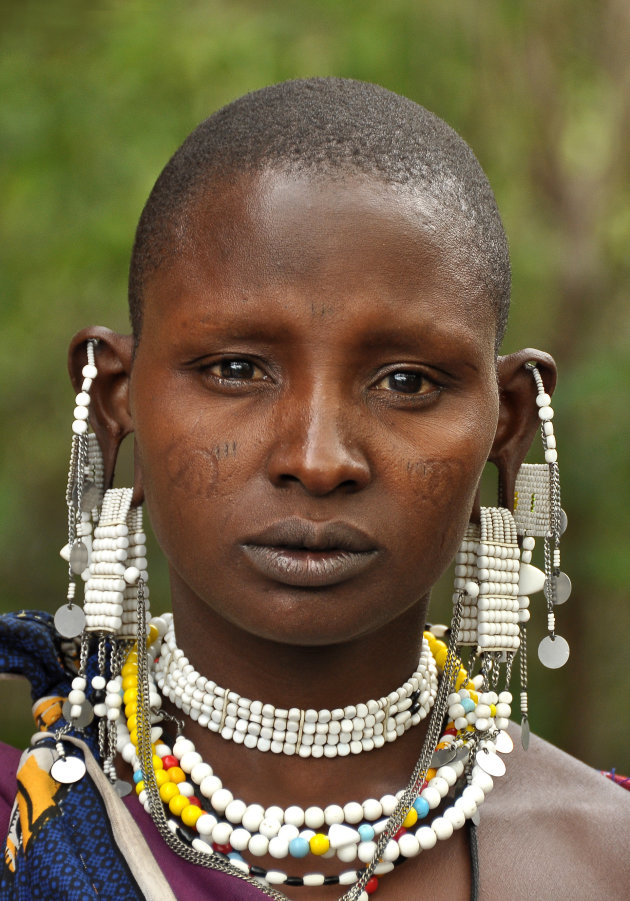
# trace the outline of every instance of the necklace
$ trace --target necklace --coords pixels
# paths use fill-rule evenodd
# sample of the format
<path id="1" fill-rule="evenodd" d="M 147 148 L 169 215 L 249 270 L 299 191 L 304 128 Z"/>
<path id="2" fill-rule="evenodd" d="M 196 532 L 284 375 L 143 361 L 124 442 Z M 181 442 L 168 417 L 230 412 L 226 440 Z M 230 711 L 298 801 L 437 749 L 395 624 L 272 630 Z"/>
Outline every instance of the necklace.
<path id="1" fill-rule="evenodd" d="M 188 848 L 189 854 L 175 847 L 184 856 L 209 866 L 225 866 L 228 872 L 252 877 L 268 886 L 272 897 L 283 897 L 270 886 L 338 884 L 352 886 L 346 898 L 365 900 L 377 887 L 373 880 L 450 835 L 472 817 L 493 785 L 492 775 L 502 775 L 506 768 L 495 750 L 509 751 L 510 737 L 494 728 L 493 717 L 506 712 L 507 699 L 492 692 L 478 693 L 483 677 L 470 680 L 457 659 L 449 660 L 449 648 L 430 633 L 424 634 L 431 653 L 444 661 L 440 707 L 458 715 L 460 730 L 451 719 L 442 735 L 434 729 L 435 709 L 424 750 L 408 787 L 384 798 L 303 810 L 297 804 L 285 809 L 246 803 L 234 797 L 186 738 L 178 737 L 172 749 L 157 735 L 145 754 L 136 727 L 143 693 L 156 699 L 152 673 L 146 672 L 146 691 L 137 693 L 143 677 L 144 659 L 132 650 L 123 668 L 121 691 L 128 728 L 120 728 L 119 745 L 125 759 L 132 764 L 138 797 L 153 816 L 162 834 L 161 821 L 177 844 Z M 296 876 L 246 863 L 241 850 L 257 858 L 267 853 L 276 858 L 335 855 L 345 862 L 356 861 L 367 864 L 332 877 L 316 873 Z M 468 782 L 454 802 L 428 825 L 422 822 L 452 790 L 466 769 Z M 480 724 L 485 727 L 482 733 L 472 725 L 479 705 Z M 452 682 L 458 691 L 446 693 Z M 155 799 L 162 816 L 156 811 Z"/>
<path id="2" fill-rule="evenodd" d="M 433 705 L 437 692 L 437 669 L 427 642 L 424 638 L 417 669 L 401 687 L 378 699 L 334 709 L 282 709 L 261 701 L 244 698 L 235 692 L 221 687 L 195 670 L 176 643 L 172 613 L 161 618 L 166 626 L 154 672 L 158 688 L 175 706 L 203 726 L 227 739 L 261 751 L 308 757 L 334 757 L 370 751 L 396 739 L 425 718 Z"/>

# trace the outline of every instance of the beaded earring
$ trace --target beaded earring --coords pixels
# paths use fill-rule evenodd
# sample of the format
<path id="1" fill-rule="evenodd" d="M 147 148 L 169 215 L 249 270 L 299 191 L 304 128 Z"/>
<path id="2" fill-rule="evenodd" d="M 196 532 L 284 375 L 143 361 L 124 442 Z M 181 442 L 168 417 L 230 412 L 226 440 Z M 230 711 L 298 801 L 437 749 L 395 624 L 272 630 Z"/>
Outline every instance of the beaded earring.
<path id="1" fill-rule="evenodd" d="M 527 363 L 526 368 L 531 371 L 537 390 L 536 402 L 541 426 L 541 433 L 545 464 L 522 464 L 515 482 L 514 517 L 522 548 L 519 587 L 519 614 L 521 638 L 521 709 L 523 745 L 527 747 L 529 731 L 527 683 L 526 625 L 529 619 L 529 596 L 543 590 L 547 608 L 547 635 L 539 644 L 538 657 L 546 668 L 560 668 L 567 662 L 570 650 L 567 641 L 555 631 L 555 607 L 567 601 L 571 592 L 571 580 L 561 569 L 560 552 L 560 539 L 567 526 L 567 517 L 561 506 L 557 446 L 552 422 L 554 415 L 550 396 L 546 393 L 540 372 L 534 363 Z M 544 538 L 544 572 L 531 564 L 536 538 Z"/>
<path id="2" fill-rule="evenodd" d="M 541 641 L 538 652 L 541 662 L 550 669 L 564 665 L 570 653 L 567 641 L 556 633 L 554 607 L 567 601 L 571 590 L 570 578 L 560 570 L 560 539 L 568 521 L 560 505 L 560 488 L 556 442 L 552 422 L 554 413 L 537 366 L 532 361 L 525 366 L 532 374 L 537 390 L 536 402 L 540 421 L 545 464 L 522 464 L 516 478 L 513 516 L 506 508 L 481 508 L 480 525 L 470 523 L 455 561 L 455 584 L 454 605 L 461 599 L 462 615 L 458 646 L 475 648 L 473 655 L 480 658 L 485 688 L 496 684 L 501 664 L 506 664 L 506 687 L 509 682 L 515 655 L 520 649 L 521 703 L 523 745 L 528 744 L 528 712 L 526 646 L 526 625 L 530 617 L 528 596 L 544 590 L 547 606 L 548 635 Z M 536 536 L 544 539 L 545 572 L 531 564 Z"/>
<path id="3" fill-rule="evenodd" d="M 96 435 L 88 430 L 91 385 L 99 373 L 95 364 L 96 340 L 89 340 L 86 347 L 87 362 L 82 371 L 82 391 L 77 395 L 72 428 L 73 436 L 66 498 L 68 509 L 68 542 L 60 554 L 68 562 L 69 578 L 67 601 L 55 614 L 55 627 L 62 636 L 80 640 L 80 664 L 63 711 L 68 728 L 85 729 L 96 716 L 98 720 L 99 749 L 105 773 L 122 794 L 126 793 L 125 784 L 117 782 L 113 763 L 117 742 L 117 721 L 120 715 L 122 681 L 119 674 L 127 643 L 135 638 L 138 600 L 140 595 L 148 613 L 146 540 L 142 527 L 142 509 L 131 507 L 132 488 L 111 488 L 104 492 L 104 465 Z M 96 673 L 87 674 L 90 646 L 94 640 L 97 644 Z M 76 602 L 77 575 L 85 582 L 83 610 Z M 62 742 L 58 740 L 58 754 L 63 757 Z"/>

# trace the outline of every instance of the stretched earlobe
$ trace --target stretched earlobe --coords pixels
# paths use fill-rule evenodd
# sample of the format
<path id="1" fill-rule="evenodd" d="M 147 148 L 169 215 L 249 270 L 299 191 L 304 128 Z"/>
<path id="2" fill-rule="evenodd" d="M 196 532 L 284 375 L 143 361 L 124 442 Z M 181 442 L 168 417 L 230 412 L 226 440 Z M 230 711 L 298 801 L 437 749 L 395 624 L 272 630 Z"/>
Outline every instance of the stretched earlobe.
<path id="1" fill-rule="evenodd" d="M 119 447 L 123 439 L 133 431 L 133 421 L 129 404 L 129 382 L 133 358 L 133 336 L 120 335 L 102 326 L 91 326 L 80 331 L 72 339 L 69 350 L 68 365 L 71 379 L 76 392 L 81 391 L 82 370 L 87 361 L 86 343 L 92 338 L 98 342 L 95 349 L 95 361 L 98 372 L 91 389 L 90 423 L 97 438 L 104 457 L 104 485 L 106 490 L 112 486 Z M 141 503 L 143 494 L 140 479 L 135 479 L 133 505 Z"/>
<path id="2" fill-rule="evenodd" d="M 500 397 L 499 419 L 493 445 L 488 459 L 495 464 L 499 472 L 499 504 L 513 511 L 514 490 L 517 473 L 526 456 L 540 423 L 536 401 L 537 388 L 531 374 L 526 367 L 527 362 L 536 362 L 547 392 L 550 396 L 555 388 L 557 373 L 555 362 L 548 353 L 528 348 L 506 356 L 499 357 L 497 363 Z"/>

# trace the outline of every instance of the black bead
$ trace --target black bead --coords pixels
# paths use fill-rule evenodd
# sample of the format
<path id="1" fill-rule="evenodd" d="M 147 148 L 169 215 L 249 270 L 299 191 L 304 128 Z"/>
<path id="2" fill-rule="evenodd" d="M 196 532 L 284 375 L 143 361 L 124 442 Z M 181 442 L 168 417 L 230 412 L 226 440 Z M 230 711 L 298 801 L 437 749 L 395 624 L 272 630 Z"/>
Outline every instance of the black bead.
<path id="1" fill-rule="evenodd" d="M 333 876 L 326 876 L 324 879 L 324 885 L 335 885 L 339 884 L 339 876 Z"/>
<path id="2" fill-rule="evenodd" d="M 284 885 L 295 886 L 303 886 L 304 884 L 303 878 L 294 876 L 289 876 L 285 881 Z"/>
<path id="3" fill-rule="evenodd" d="M 256 877 L 265 877 L 267 872 L 264 868 L 255 865 L 251 865 L 249 869 L 250 875 Z"/>

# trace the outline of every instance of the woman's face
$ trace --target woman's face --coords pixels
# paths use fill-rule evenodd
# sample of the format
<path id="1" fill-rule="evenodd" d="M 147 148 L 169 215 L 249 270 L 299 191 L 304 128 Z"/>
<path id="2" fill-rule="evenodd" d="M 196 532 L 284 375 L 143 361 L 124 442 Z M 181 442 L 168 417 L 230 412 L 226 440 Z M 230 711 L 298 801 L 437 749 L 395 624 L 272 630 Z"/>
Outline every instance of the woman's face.
<path id="1" fill-rule="evenodd" d="M 142 335 L 132 373 L 131 400 L 139 462 L 152 523 L 171 568 L 174 605 L 194 595 L 217 614 L 251 634 L 276 641 L 305 645 L 335 644 L 373 632 L 422 600 L 455 554 L 495 432 L 498 412 L 493 314 L 474 278 L 459 263 L 454 230 L 417 196 L 358 177 L 331 180 L 271 171 L 241 179 L 197 201 L 189 215 L 180 254 L 147 283 Z"/>

